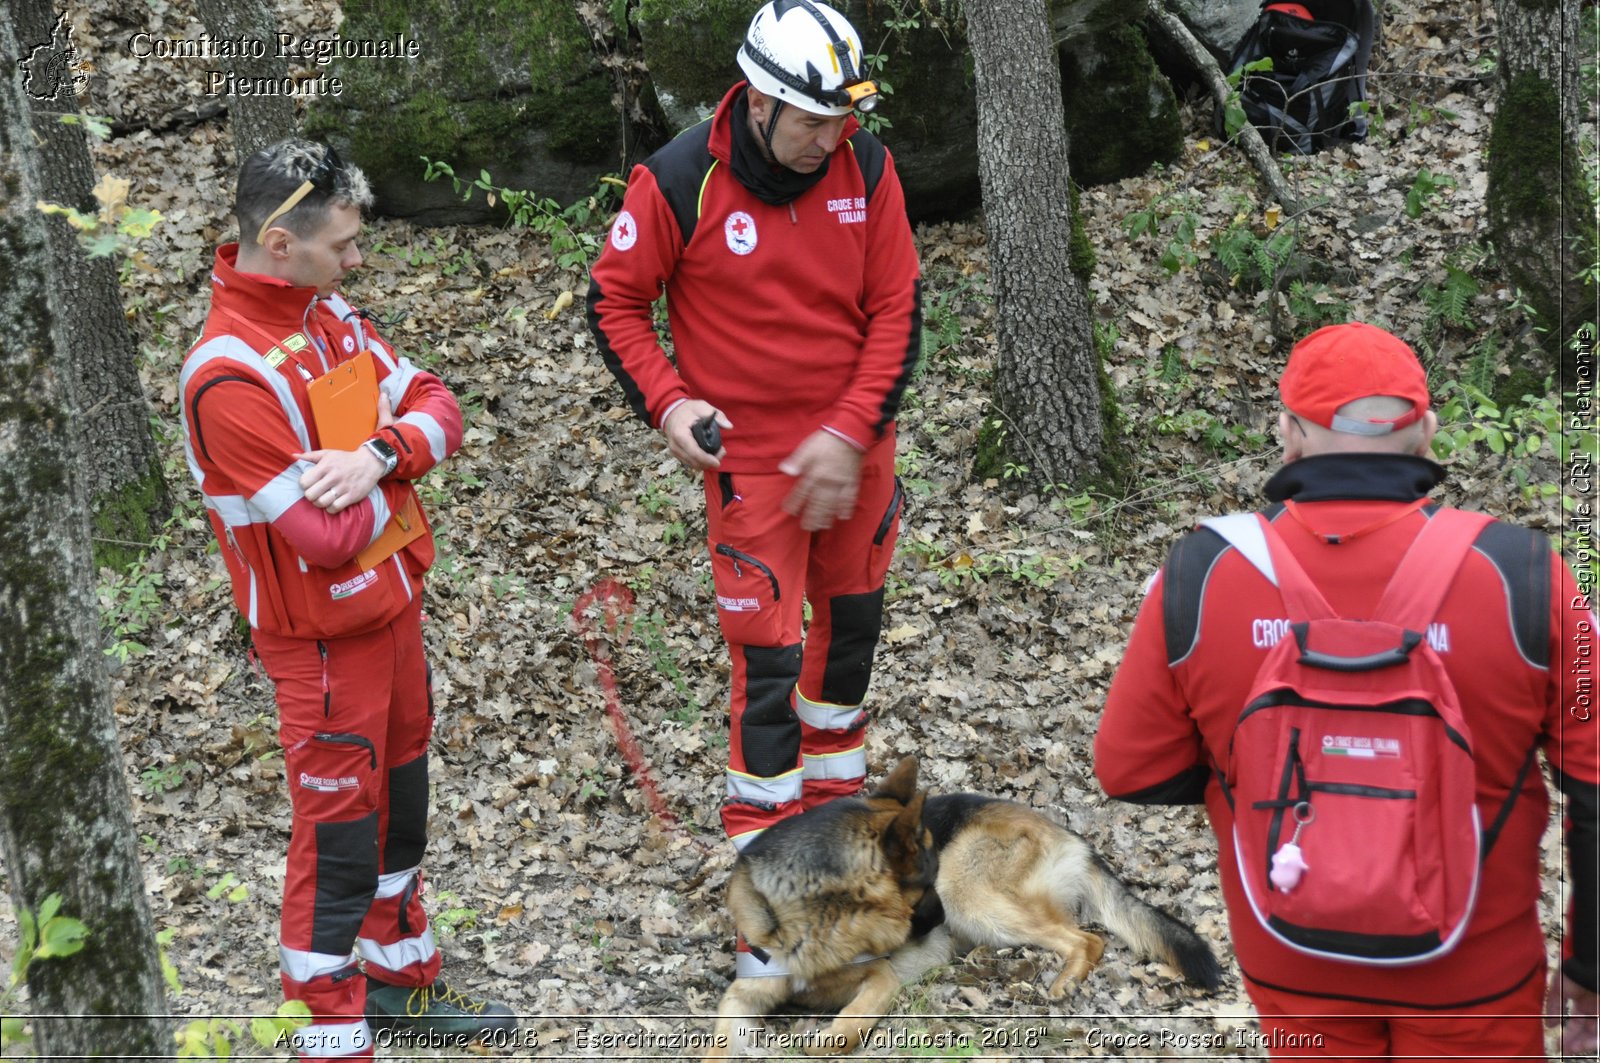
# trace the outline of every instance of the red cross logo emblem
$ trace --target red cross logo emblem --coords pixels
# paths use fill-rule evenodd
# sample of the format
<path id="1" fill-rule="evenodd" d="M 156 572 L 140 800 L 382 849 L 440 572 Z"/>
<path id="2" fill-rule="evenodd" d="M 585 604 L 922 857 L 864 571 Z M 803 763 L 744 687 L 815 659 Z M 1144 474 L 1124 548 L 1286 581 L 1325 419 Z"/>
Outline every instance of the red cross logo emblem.
<path id="1" fill-rule="evenodd" d="M 728 216 L 724 224 L 725 238 L 729 249 L 737 255 L 748 255 L 757 248 L 758 235 L 754 219 L 747 212 L 735 211 Z"/>
<path id="2" fill-rule="evenodd" d="M 614 223 L 611 233 L 611 242 L 616 251 L 626 251 L 635 245 L 638 237 L 637 224 L 629 211 L 624 210 L 619 215 Z"/>

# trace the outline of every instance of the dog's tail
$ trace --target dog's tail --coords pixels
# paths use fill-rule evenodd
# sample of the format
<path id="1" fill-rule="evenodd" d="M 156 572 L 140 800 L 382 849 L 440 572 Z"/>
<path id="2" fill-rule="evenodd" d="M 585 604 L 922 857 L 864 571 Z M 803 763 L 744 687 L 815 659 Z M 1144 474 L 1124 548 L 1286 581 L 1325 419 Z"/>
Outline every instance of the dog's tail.
<path id="1" fill-rule="evenodd" d="M 1149 904 L 1134 894 L 1106 863 L 1084 843 L 1087 866 L 1078 880 L 1074 898 L 1080 918 L 1103 925 L 1118 936 L 1144 958 L 1160 960 L 1178 969 L 1187 981 L 1208 991 L 1215 991 L 1222 982 L 1222 971 L 1212 950 L 1189 926 Z"/>

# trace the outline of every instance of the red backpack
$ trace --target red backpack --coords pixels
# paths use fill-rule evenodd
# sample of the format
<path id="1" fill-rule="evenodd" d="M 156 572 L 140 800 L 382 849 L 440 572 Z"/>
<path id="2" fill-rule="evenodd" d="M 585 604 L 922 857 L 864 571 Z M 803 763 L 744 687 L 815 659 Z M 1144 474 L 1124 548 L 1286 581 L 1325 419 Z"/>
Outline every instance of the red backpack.
<path id="1" fill-rule="evenodd" d="M 1369 620 L 1337 617 L 1267 519 L 1251 514 L 1204 522 L 1240 550 L 1282 593 L 1291 626 L 1263 660 L 1235 728 L 1222 784 L 1235 814 L 1233 845 L 1244 890 L 1257 919 L 1281 944 L 1310 955 L 1377 966 L 1423 963 L 1449 952 L 1462 937 L 1474 906 L 1486 844 L 1476 805 L 1472 739 L 1451 680 L 1426 635 L 1448 588 L 1488 516 L 1440 508 L 1410 547 Z"/>

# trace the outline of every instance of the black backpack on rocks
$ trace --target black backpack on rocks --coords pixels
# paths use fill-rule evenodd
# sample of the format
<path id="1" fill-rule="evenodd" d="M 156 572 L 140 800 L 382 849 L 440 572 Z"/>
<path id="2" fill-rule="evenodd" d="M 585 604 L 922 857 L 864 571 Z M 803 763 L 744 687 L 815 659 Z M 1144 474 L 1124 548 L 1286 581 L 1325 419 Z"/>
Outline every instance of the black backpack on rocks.
<path id="1" fill-rule="evenodd" d="M 1229 76 L 1239 72 L 1239 103 L 1246 121 L 1256 127 L 1269 147 L 1276 152 L 1310 154 L 1338 141 L 1364 141 L 1368 125 L 1365 114 L 1351 108 L 1366 100 L 1366 74 L 1374 37 L 1375 15 L 1371 0 L 1264 0 L 1259 18 L 1234 48 L 1228 67 Z M 1228 136 L 1226 109 L 1218 107 L 1215 117 L 1216 135 Z M 1247 66 L 1270 58 L 1271 70 L 1245 71 Z"/>

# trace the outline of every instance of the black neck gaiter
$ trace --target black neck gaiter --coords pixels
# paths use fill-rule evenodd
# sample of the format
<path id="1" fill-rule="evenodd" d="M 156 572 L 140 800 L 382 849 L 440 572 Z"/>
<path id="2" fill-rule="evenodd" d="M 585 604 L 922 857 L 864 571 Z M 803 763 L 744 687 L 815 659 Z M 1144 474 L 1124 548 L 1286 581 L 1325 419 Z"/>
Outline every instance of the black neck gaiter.
<path id="1" fill-rule="evenodd" d="M 821 181 L 828 171 L 831 155 L 813 173 L 803 174 L 785 167 L 768 163 L 763 154 L 758 137 L 751 131 L 747 96 L 740 94 L 733 103 L 731 114 L 731 151 L 730 164 L 735 178 L 748 190 L 763 202 L 774 205 L 787 204 Z"/>

